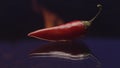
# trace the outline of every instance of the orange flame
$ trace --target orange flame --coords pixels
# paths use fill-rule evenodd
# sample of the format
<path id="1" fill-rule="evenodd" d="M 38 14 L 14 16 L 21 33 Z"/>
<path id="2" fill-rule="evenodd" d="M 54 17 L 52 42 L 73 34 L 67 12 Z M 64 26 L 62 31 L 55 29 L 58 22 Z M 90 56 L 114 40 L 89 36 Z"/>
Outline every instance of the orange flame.
<path id="1" fill-rule="evenodd" d="M 58 15 L 45 8 L 44 6 L 40 6 L 37 2 L 37 0 L 32 0 L 33 6 L 33 8 L 35 12 L 40 13 L 41 12 L 44 18 L 45 27 L 48 28 L 48 27 L 52 27 L 58 25 L 65 23 L 64 22 Z"/>

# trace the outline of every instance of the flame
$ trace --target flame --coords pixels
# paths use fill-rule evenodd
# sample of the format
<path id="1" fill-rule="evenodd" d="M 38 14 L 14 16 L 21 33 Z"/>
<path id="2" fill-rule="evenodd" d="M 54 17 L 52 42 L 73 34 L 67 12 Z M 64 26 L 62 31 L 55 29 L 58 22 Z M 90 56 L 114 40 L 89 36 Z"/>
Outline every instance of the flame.
<path id="1" fill-rule="evenodd" d="M 46 28 L 55 26 L 63 24 L 64 22 L 58 15 L 52 12 L 43 6 L 39 5 L 37 2 L 37 0 L 32 0 L 33 6 L 33 10 L 38 13 L 42 13 L 44 20 L 45 26 Z"/>

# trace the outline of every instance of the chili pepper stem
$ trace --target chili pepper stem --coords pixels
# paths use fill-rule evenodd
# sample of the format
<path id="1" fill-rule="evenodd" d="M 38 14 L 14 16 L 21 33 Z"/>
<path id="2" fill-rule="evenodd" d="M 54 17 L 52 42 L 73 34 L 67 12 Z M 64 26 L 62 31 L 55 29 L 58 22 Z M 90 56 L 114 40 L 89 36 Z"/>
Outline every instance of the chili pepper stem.
<path id="1" fill-rule="evenodd" d="M 91 23 L 98 17 L 102 10 L 102 6 L 103 5 L 99 4 L 97 6 L 99 9 L 96 15 L 90 20 L 89 19 L 89 23 Z"/>

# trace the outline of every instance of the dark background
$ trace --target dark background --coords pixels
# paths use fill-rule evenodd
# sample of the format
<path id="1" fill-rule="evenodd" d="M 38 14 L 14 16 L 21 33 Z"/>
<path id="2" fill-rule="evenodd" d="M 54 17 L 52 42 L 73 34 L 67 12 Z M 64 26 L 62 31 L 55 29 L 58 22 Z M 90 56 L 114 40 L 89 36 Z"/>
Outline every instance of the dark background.
<path id="1" fill-rule="evenodd" d="M 119 37 L 120 35 L 120 30 L 119 32 L 120 27 L 119 18 L 120 15 L 119 2 L 118 0 L 114 1 L 110 0 L 90 0 L 49 0 L 40 0 L 38 1 L 40 5 L 42 4 L 46 6 L 47 8 L 56 13 L 67 22 L 78 19 L 83 20 L 88 20 L 92 18 L 97 12 L 97 10 L 96 5 L 99 3 L 103 4 L 103 10 L 99 17 L 95 20 L 90 28 L 89 27 L 88 34 L 89 36 L 106 37 Z M 0 5 L 0 39 L 21 39 L 28 38 L 27 35 L 30 32 L 35 30 L 39 28 L 44 28 L 44 22 L 42 16 L 43 15 L 38 14 L 33 11 L 32 2 L 31 0 L 1 0 L 0 3 L 1 7 Z"/>
<path id="2" fill-rule="evenodd" d="M 81 68 L 81 64 L 80 66 L 77 62 L 82 62 L 80 61 L 74 61 L 60 60 L 56 60 L 53 58 L 47 58 L 43 59 L 37 58 L 32 58 L 29 56 L 30 52 L 44 44 L 46 44 L 49 42 L 39 40 L 37 39 L 30 38 L 26 35 L 30 32 L 40 28 L 44 28 L 44 22 L 41 14 L 39 14 L 33 11 L 32 2 L 31 0 L 0 0 L 0 68 L 61 68 Z M 92 18 L 97 12 L 96 4 L 101 3 L 103 4 L 103 10 L 99 17 L 94 21 L 92 25 L 88 30 L 87 36 L 81 40 L 83 40 L 83 41 L 97 57 L 98 57 L 102 64 L 102 68 L 120 68 L 120 53 L 119 55 L 120 49 L 120 38 L 119 40 L 120 34 L 120 24 L 119 20 L 120 16 L 119 0 L 98 0 L 100 1 L 94 0 L 39 0 L 39 4 L 45 5 L 48 9 L 56 13 L 67 22 L 78 19 L 83 20 L 88 20 Z M 89 63 L 90 62 L 86 62 L 86 67 Z"/>

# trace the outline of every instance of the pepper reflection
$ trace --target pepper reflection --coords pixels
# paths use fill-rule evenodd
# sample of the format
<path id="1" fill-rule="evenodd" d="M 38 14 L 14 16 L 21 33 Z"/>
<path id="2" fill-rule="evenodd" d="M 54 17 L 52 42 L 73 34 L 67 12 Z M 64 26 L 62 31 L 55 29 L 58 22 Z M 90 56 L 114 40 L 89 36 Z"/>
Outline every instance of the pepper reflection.
<path id="1" fill-rule="evenodd" d="M 30 55 L 34 57 L 50 57 L 63 58 L 73 60 L 80 60 L 87 59 L 91 54 L 91 53 L 88 47 L 82 42 L 68 41 L 64 41 L 66 42 L 55 42 L 49 43 L 45 45 L 44 45 L 37 49 L 33 51 Z"/>

